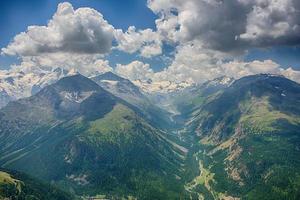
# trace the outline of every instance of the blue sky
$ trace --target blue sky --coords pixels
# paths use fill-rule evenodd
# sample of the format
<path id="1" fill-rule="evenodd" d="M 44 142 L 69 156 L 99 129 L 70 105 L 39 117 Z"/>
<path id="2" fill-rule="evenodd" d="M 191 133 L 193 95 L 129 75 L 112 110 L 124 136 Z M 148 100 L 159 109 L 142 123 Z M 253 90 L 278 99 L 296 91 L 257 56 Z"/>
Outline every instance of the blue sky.
<path id="1" fill-rule="evenodd" d="M 291 66 L 295 69 L 300 69 L 300 48 L 298 47 L 294 47 L 284 46 L 282 47 L 277 47 L 262 49 L 252 49 L 250 50 L 248 55 L 245 56 L 245 60 L 249 61 L 256 60 L 263 60 L 270 59 L 275 61 L 285 67 L 291 67 Z"/>
<path id="2" fill-rule="evenodd" d="M 58 3 L 66 1 L 58 0 L 13 0 L 9 1 L 0 1 L 0 26 L 6 28 L 1 28 L 0 35 L 0 43 L 1 47 L 5 46 L 17 34 L 26 30 L 28 25 L 45 25 L 55 12 L 57 8 Z M 134 25 L 138 28 L 142 29 L 147 28 L 155 28 L 155 22 L 156 17 L 152 11 L 146 6 L 146 0 L 73 0 L 69 0 L 75 8 L 84 7 L 91 7 L 97 10 L 103 14 L 105 19 L 117 28 L 127 29 L 129 26 Z"/>
<path id="3" fill-rule="evenodd" d="M 66 1 L 60 0 L 13 0 L 9 1 L 0 1 L 0 27 L 6 27 L 0 29 L 0 48 L 7 46 L 14 36 L 21 32 L 25 31 L 29 25 L 46 25 L 48 21 L 56 11 L 58 3 Z M 109 21 L 115 28 L 120 28 L 125 30 L 132 25 L 139 29 L 143 29 L 150 28 L 155 29 L 155 22 L 156 16 L 146 5 L 147 0 L 69 0 L 68 2 L 72 3 L 75 9 L 81 7 L 91 7 L 102 13 L 105 19 Z M 136 53 L 132 55 L 120 52 L 108 56 L 112 66 L 118 63 L 126 63 L 139 57 Z M 12 63 L 18 62 L 15 57 L 3 56 L 0 59 L 0 68 L 7 68 Z M 151 63 L 152 63 L 155 69 L 159 70 L 164 66 L 160 59 L 142 59 Z"/>
<path id="4" fill-rule="evenodd" d="M 291 33 L 277 37 L 277 30 L 269 24 L 259 27 L 266 30 L 261 30 L 262 36 L 259 35 L 253 39 L 249 27 L 256 27 L 255 20 L 249 20 L 248 18 L 255 14 L 253 10 L 245 7 L 245 5 L 239 5 L 241 10 L 233 15 L 233 11 L 226 6 L 220 10 L 211 10 L 205 8 L 205 1 L 187 0 L 196 8 L 180 7 L 181 4 L 168 5 L 172 11 L 177 10 L 170 14 L 159 9 L 159 6 L 166 6 L 163 0 L 154 0 L 152 4 L 147 6 L 147 0 L 69 0 L 75 10 L 81 7 L 89 7 L 95 9 L 105 17 L 103 18 L 116 29 L 121 29 L 125 32 L 129 26 L 135 26 L 137 31 L 149 28 L 154 32 L 158 30 L 154 20 L 160 19 L 168 21 L 162 16 L 180 17 L 180 11 L 190 11 L 197 15 L 196 20 L 189 19 L 179 21 L 180 26 L 191 32 L 178 38 L 184 38 L 195 37 L 190 40 L 201 41 L 201 49 L 217 51 L 228 53 L 228 49 L 235 51 L 241 48 L 243 53 L 239 53 L 238 58 L 245 62 L 272 60 L 284 69 L 291 67 L 295 70 L 300 70 L 300 63 L 299 32 Z M 0 1 L 0 47 L 5 48 L 13 39 L 17 35 L 22 32 L 26 31 L 28 26 L 32 25 L 45 26 L 56 11 L 59 3 L 65 1 L 55 0 L 12 0 L 10 1 Z M 163 52 L 159 55 L 149 57 L 141 56 L 139 50 L 134 52 L 113 50 L 105 56 L 111 66 L 114 67 L 118 64 L 125 65 L 135 60 L 149 64 L 154 72 L 160 71 L 173 63 L 172 59 L 176 59 L 173 65 L 182 65 L 180 71 L 189 66 L 189 60 L 182 59 L 181 52 L 177 53 L 176 48 L 188 44 L 184 39 L 178 40 L 173 43 L 166 42 L 174 38 L 163 38 L 160 44 Z M 18 63 L 24 58 L 20 55 L 18 61 L 17 56 L 2 55 L 0 58 L 0 69 L 8 69 L 11 64 Z M 295 28 L 300 24 L 295 13 L 289 13 L 287 8 L 283 13 L 291 21 L 286 21 Z M 238 32 L 240 38 L 248 38 L 247 42 L 235 42 L 233 39 Z M 271 9 L 265 9 L 266 16 L 272 17 Z M 235 24 L 235 26 L 223 28 L 224 24 Z M 203 63 L 213 63 L 214 57 L 209 61 L 203 61 Z M 203 18 L 209 21 L 202 24 L 201 20 L 196 21 Z M 270 4 L 273 10 L 276 10 L 276 4 Z M 254 7 L 257 0 L 254 0 L 250 6 Z M 195 59 L 201 67 L 202 61 Z M 175 27 L 173 31 L 177 33 L 179 28 Z M 247 23 L 240 20 L 247 18 Z M 229 16 L 222 17 L 219 13 Z M 254 24 L 244 25 L 254 21 Z M 243 25 L 244 27 L 235 29 L 235 28 Z M 205 52 L 204 55 L 210 55 L 210 53 Z M 176 68 L 170 71 L 180 70 Z M 272 24 L 280 23 L 275 21 Z M 153 41 L 148 41 L 150 45 Z M 179 77 L 186 77 L 187 79 L 188 75 Z M 231 39 L 234 44 L 231 45 Z M 197 57 L 197 51 L 194 56 Z M 190 27 L 191 23 L 195 24 Z M 176 0 L 173 2 L 181 2 Z M 227 18 L 230 22 L 226 22 Z M 234 56 L 230 59 L 235 59 Z M 201 54 L 202 50 L 198 52 Z"/>

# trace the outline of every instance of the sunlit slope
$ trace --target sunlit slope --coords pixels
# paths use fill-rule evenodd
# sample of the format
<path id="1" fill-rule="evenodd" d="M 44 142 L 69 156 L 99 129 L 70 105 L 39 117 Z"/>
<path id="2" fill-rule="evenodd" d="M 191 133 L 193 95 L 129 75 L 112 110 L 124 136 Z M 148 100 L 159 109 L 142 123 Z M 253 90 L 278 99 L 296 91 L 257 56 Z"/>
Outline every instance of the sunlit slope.
<path id="1" fill-rule="evenodd" d="M 71 195 L 63 192 L 57 188 L 41 182 L 35 179 L 29 177 L 25 174 L 13 171 L 3 170 L 3 168 L 0 172 L 0 199 L 32 199 L 41 200 L 45 199 L 54 200 L 70 200 L 75 198 Z"/>
<path id="2" fill-rule="evenodd" d="M 199 104 L 199 108 L 193 112 L 188 124 L 190 133 L 197 135 L 197 141 L 198 151 L 195 155 L 202 165 L 201 167 L 209 171 L 210 180 L 206 183 L 200 180 L 198 191 L 206 191 L 207 198 L 220 198 L 227 195 L 235 197 L 242 197 L 246 199 L 299 199 L 300 169 L 300 85 L 283 77 L 268 75 L 257 75 L 245 77 L 236 81 L 229 87 L 208 96 Z"/>

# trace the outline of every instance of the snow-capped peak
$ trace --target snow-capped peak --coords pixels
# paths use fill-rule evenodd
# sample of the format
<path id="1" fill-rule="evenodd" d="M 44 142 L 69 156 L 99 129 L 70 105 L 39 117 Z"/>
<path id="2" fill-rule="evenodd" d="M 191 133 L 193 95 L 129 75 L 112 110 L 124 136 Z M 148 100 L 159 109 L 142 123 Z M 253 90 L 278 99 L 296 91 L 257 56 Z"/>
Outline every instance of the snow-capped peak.
<path id="1" fill-rule="evenodd" d="M 189 87 L 193 84 L 186 82 L 181 82 L 177 83 L 169 81 L 161 81 L 145 80 L 147 81 L 140 80 L 136 80 L 132 82 L 144 91 L 144 92 L 151 93 L 167 93 L 176 91 L 181 90 L 187 87 Z"/>
<path id="2" fill-rule="evenodd" d="M 71 76 L 74 75 L 79 74 L 78 70 L 77 70 L 73 68 L 71 69 L 67 72 L 67 76 Z"/>
<path id="3" fill-rule="evenodd" d="M 223 85 L 223 86 L 227 86 L 231 85 L 234 81 L 234 78 L 225 76 L 220 76 L 222 77 L 219 77 L 215 79 L 208 81 L 205 83 L 204 84 L 212 86 Z"/>
<path id="4" fill-rule="evenodd" d="M 0 71 L 0 107 L 6 105 L 9 101 L 18 99 L 31 96 L 36 93 L 42 88 L 57 81 L 58 80 L 63 77 L 70 75 L 68 71 L 61 68 L 56 68 L 52 70 L 42 69 L 38 68 L 29 72 L 25 72 L 21 69 L 1 70 Z"/>

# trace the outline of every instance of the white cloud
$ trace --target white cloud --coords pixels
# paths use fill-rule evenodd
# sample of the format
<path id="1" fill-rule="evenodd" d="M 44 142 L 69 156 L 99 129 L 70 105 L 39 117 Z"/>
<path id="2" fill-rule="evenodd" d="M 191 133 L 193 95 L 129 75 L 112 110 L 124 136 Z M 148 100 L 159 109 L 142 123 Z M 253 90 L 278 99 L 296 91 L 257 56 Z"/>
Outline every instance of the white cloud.
<path id="1" fill-rule="evenodd" d="M 75 10 L 70 3 L 61 3 L 53 17 L 46 26 L 29 26 L 26 32 L 18 34 L 8 46 L 2 49 L 2 53 L 9 55 L 18 55 L 22 60 L 20 65 L 13 66 L 13 68 L 21 68 L 28 71 L 43 68 L 54 68 L 59 67 L 70 70 L 74 69 L 87 76 L 96 73 L 100 73 L 113 70 L 103 56 L 111 51 L 113 39 L 117 46 L 112 47 L 131 54 L 137 52 L 143 57 L 151 57 L 163 54 L 163 46 L 165 42 L 175 47 L 174 58 L 169 66 L 160 72 L 154 72 L 149 64 L 138 61 L 134 61 L 128 64 L 120 64 L 116 66 L 115 72 L 132 80 L 144 80 L 181 82 L 182 81 L 200 83 L 224 75 L 231 76 L 237 78 L 247 75 L 261 73 L 278 73 L 299 80 L 299 72 L 292 69 L 284 69 L 271 60 L 247 62 L 240 61 L 244 52 L 251 47 L 263 47 L 271 45 L 295 45 L 300 44 L 300 32 L 299 27 L 300 21 L 300 3 L 296 0 L 230 0 L 226 1 L 216 0 L 148 0 L 148 7 L 159 17 L 156 21 L 156 30 L 149 29 L 137 30 L 134 26 L 130 26 L 127 31 L 116 29 L 103 18 L 102 14 L 92 8 L 79 8 Z"/>
<path id="2" fill-rule="evenodd" d="M 261 45 L 284 44 L 290 44 L 292 40 L 295 45 L 299 44 L 300 38 L 300 16 L 299 12 L 300 8 L 300 4 L 295 0 L 256 0 L 251 3 L 252 9 L 247 15 L 246 32 L 240 35 L 241 39 L 252 42 L 254 44 Z"/>
<path id="3" fill-rule="evenodd" d="M 143 57 L 150 57 L 161 54 L 162 52 L 162 42 L 159 34 L 150 29 L 141 30 L 137 31 L 135 27 L 131 25 L 125 33 L 121 30 L 119 29 L 115 31 L 115 37 L 118 44 L 117 49 L 130 53 L 133 53 L 139 51 Z"/>
<path id="4" fill-rule="evenodd" d="M 289 67 L 290 68 L 285 69 L 281 69 L 281 74 L 290 79 L 299 83 L 300 83 L 300 71 L 294 70 L 293 69 Z"/>
<path id="5" fill-rule="evenodd" d="M 48 54 L 36 56 L 30 56 L 22 58 L 22 62 L 18 65 L 12 65 L 12 69 L 18 68 L 27 73 L 34 72 L 35 70 L 46 69 L 51 70 L 59 67 L 68 70 L 75 70 L 86 76 L 90 76 L 96 73 L 101 73 L 114 70 L 109 66 L 109 61 L 103 59 L 101 55 L 88 55 L 64 53 L 51 53 L 53 54 Z"/>
<path id="6" fill-rule="evenodd" d="M 1 49 L 3 54 L 12 55 L 18 55 L 21 59 L 21 63 L 11 67 L 15 69 L 18 68 L 29 73 L 42 68 L 45 69 L 53 69 L 59 67 L 69 70 L 73 69 L 83 74 L 88 76 L 95 73 L 101 73 L 112 70 L 108 62 L 104 58 L 103 54 L 110 52 L 114 35 L 114 28 L 104 20 L 102 15 L 94 9 L 88 8 L 78 8 L 75 11 L 70 3 L 60 3 L 56 12 L 46 26 L 29 26 L 26 32 L 21 33 L 15 36 L 14 40 L 5 48 Z"/>
<path id="7" fill-rule="evenodd" d="M 225 75 L 230 76 L 228 77 L 240 78 L 244 76 L 257 74 L 264 73 L 280 74 L 281 70 L 280 65 L 271 60 L 267 60 L 261 61 L 255 60 L 251 62 L 248 62 L 234 61 L 227 63 L 223 64 L 222 63 L 221 68 Z"/>
<path id="8" fill-rule="evenodd" d="M 252 47 L 263 47 L 271 45 L 300 45 L 300 12 L 300 4 L 298 0 L 228 0 L 224 1 L 214 0 L 148 0 L 148 7 L 160 17 L 156 22 L 158 32 L 163 36 L 166 41 L 185 43 L 196 39 L 201 41 L 205 48 L 208 48 L 226 52 L 243 53 L 243 50 Z"/>
<path id="9" fill-rule="evenodd" d="M 149 64 L 144 64 L 143 62 L 139 61 L 134 61 L 126 65 L 117 64 L 115 71 L 118 74 L 131 80 L 145 80 L 153 78 L 154 73 Z"/>
<path id="10" fill-rule="evenodd" d="M 178 0 L 148 0 L 148 7 L 155 13 L 159 14 L 159 19 L 156 20 L 157 30 L 164 36 L 167 41 L 183 43 L 195 40 L 195 39 L 200 40 L 202 44 L 207 48 L 215 49 L 223 51 L 227 51 L 237 48 L 239 41 L 235 41 L 235 36 L 240 34 L 243 30 L 243 24 L 246 18 L 245 14 L 245 10 L 239 2 L 235 0 L 224 1 L 208 0 L 188 0 L 184 1 Z"/>
<path id="11" fill-rule="evenodd" d="M 174 60 L 169 67 L 158 73 L 155 73 L 154 78 L 164 80 L 198 82 L 202 82 L 224 75 L 239 78 L 246 75 L 261 73 L 265 73 L 288 74 L 288 77 L 298 77 L 298 71 L 292 70 L 285 70 L 278 64 L 270 60 L 246 62 L 241 61 L 247 50 L 253 47 L 265 47 L 279 45 L 300 45 L 300 31 L 299 27 L 300 21 L 300 3 L 296 0 L 230 0 L 226 1 L 212 0 L 148 0 L 148 6 L 158 17 L 156 24 L 157 31 L 161 36 L 162 40 L 177 46 Z"/>
<path id="12" fill-rule="evenodd" d="M 190 43 L 190 44 L 179 47 L 175 56 L 173 63 L 166 69 L 162 73 L 163 77 L 170 79 L 173 81 L 186 81 L 198 83 L 204 82 L 224 75 L 229 77 L 233 77 L 237 79 L 244 76 L 257 74 L 264 73 L 279 74 L 284 75 L 291 79 L 296 81 L 300 81 L 299 77 L 300 71 L 282 68 L 279 64 L 271 60 L 265 60 L 261 61 L 255 60 L 250 62 L 238 61 L 240 60 L 226 61 L 229 57 L 227 54 L 221 53 L 218 51 L 206 50 L 203 48 L 201 48 L 201 44 Z M 159 76 L 156 73 L 155 77 Z"/>
<path id="13" fill-rule="evenodd" d="M 140 51 L 141 56 L 148 58 L 152 57 L 153 56 L 159 55 L 163 52 L 162 51 L 161 43 L 150 43 L 150 44 L 143 46 Z"/>
<path id="14" fill-rule="evenodd" d="M 94 9 L 88 8 L 80 8 L 75 11 L 70 3 L 60 3 L 56 12 L 53 17 L 46 26 L 29 26 L 26 32 L 23 32 L 15 36 L 14 40 L 5 48 L 2 49 L 2 53 L 10 55 L 29 56 L 35 56 L 39 54 L 62 52 L 92 54 L 103 54 L 110 51 L 113 38 L 113 34 L 114 28 L 104 20 L 102 15 Z"/>
<path id="15" fill-rule="evenodd" d="M 170 81 L 177 82 L 185 81 L 190 82 L 203 82 L 212 78 L 215 77 L 221 76 L 223 72 L 220 67 L 221 63 L 223 63 L 223 59 L 227 58 L 229 55 L 222 53 L 216 51 L 205 49 L 200 42 L 196 40 L 196 41 L 187 43 L 183 45 L 179 45 L 176 49 L 175 57 L 173 61 L 170 66 L 161 72 L 155 74 L 155 79 L 172 80 Z"/>
<path id="16" fill-rule="evenodd" d="M 138 80 L 146 81 L 150 79 L 153 81 L 151 85 L 158 83 L 166 82 L 170 81 L 174 83 L 179 83 L 183 82 L 192 83 L 202 83 L 208 80 L 211 80 L 224 75 L 238 79 L 244 76 L 265 73 L 269 73 L 283 75 L 295 81 L 300 82 L 300 71 L 297 71 L 290 68 L 286 69 L 282 68 L 279 64 L 271 60 L 264 60 L 262 61 L 256 60 L 249 62 L 245 62 L 241 60 L 233 59 L 237 57 L 231 57 L 227 54 L 222 52 L 203 48 L 202 44 L 197 40 L 177 46 L 176 50 L 175 57 L 170 66 L 159 72 L 154 72 L 149 65 L 140 61 L 135 61 L 127 65 L 118 64 L 115 70 L 117 73 L 133 81 Z M 231 58 L 231 62 L 227 60 Z"/>
<path id="17" fill-rule="evenodd" d="M 286 69 L 282 68 L 279 64 L 271 60 L 257 61 L 256 59 L 255 61 L 249 62 L 243 62 L 233 61 L 222 65 L 222 69 L 224 70 L 224 74 L 228 76 L 236 78 L 240 78 L 244 76 L 257 74 L 264 73 L 268 73 L 273 74 L 282 75 L 290 79 L 299 83 L 300 83 L 300 71 L 294 70 L 290 67 Z"/>

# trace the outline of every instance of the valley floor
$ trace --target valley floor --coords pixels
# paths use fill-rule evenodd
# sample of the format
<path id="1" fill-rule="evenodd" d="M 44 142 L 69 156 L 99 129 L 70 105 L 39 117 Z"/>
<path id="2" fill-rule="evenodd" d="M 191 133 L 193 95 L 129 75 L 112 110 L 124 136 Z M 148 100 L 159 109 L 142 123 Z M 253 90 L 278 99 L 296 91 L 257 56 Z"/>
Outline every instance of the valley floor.
<path id="1" fill-rule="evenodd" d="M 173 144 L 181 149 L 184 154 L 184 162 L 182 170 L 186 172 L 184 177 L 181 178 L 185 181 L 184 186 L 185 191 L 189 194 L 190 199 L 207 200 L 238 200 L 241 198 L 234 197 L 224 193 L 219 192 L 214 189 L 213 184 L 215 181 L 214 176 L 216 175 L 210 170 L 211 166 L 207 159 L 209 156 L 206 152 L 205 148 L 198 139 L 194 138 L 195 134 L 188 131 L 184 122 L 180 121 L 175 121 L 176 117 L 171 116 L 172 122 L 177 124 L 177 128 L 171 131 L 175 136 L 175 140 L 173 137 L 172 144 Z M 176 114 L 180 114 L 177 111 Z"/>

